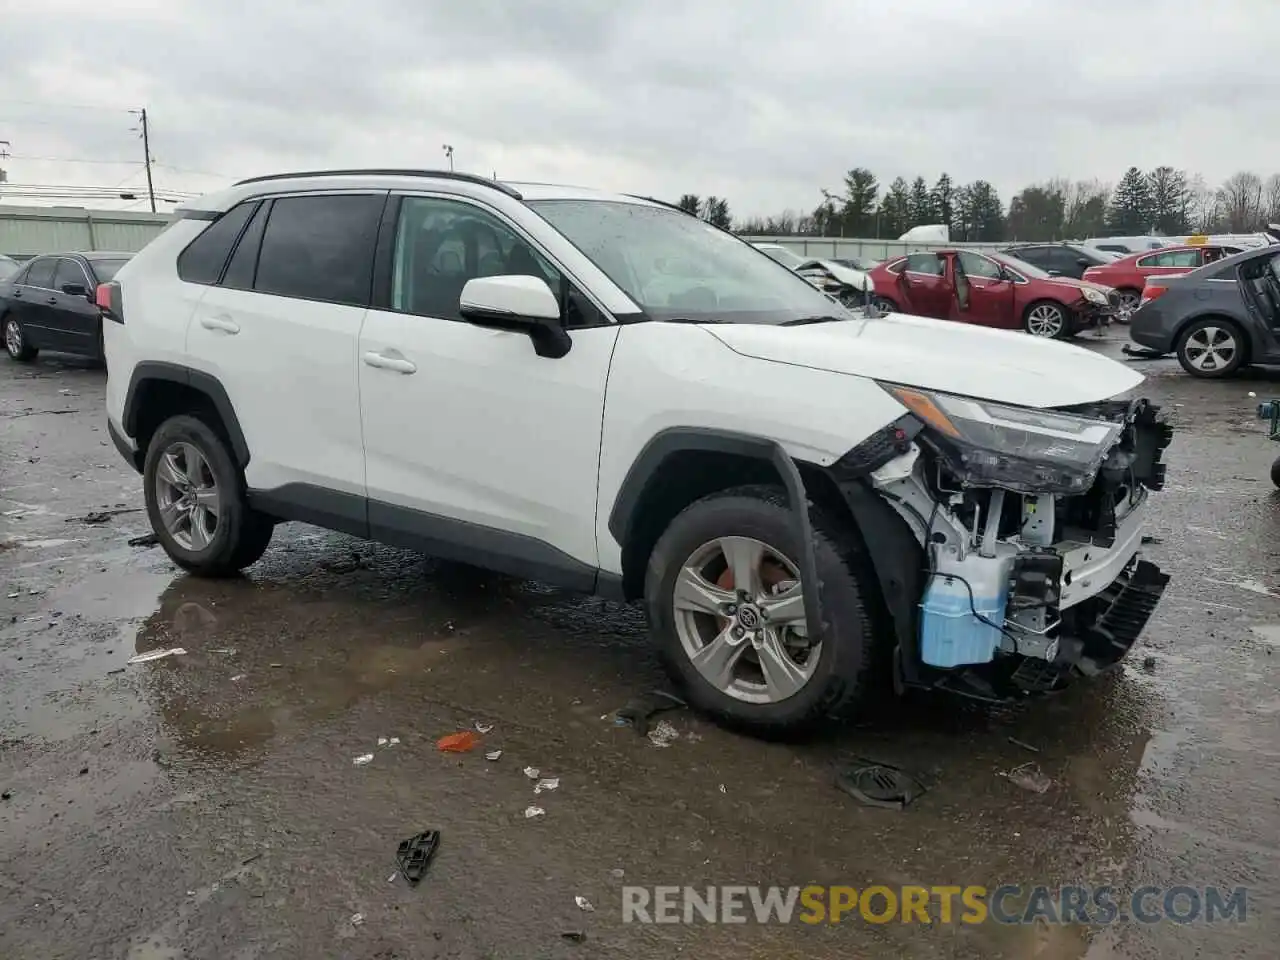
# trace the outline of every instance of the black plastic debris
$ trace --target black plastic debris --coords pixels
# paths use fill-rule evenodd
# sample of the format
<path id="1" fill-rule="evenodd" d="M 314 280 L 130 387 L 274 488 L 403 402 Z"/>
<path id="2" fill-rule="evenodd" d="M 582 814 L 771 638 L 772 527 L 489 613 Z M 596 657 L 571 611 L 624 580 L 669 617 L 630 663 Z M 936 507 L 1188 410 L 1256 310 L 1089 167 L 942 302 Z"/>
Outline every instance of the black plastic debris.
<path id="1" fill-rule="evenodd" d="M 440 832 L 435 830 L 427 830 L 401 842 L 397 847 L 396 860 L 400 872 L 410 884 L 416 884 L 425 876 L 429 863 L 437 851 L 440 841 Z"/>
<path id="2" fill-rule="evenodd" d="M 115 508 L 89 512 L 82 516 L 67 518 L 65 522 L 70 523 L 77 522 L 91 525 L 104 523 L 116 516 L 124 514 L 141 512 L 143 508 Z"/>
<path id="3" fill-rule="evenodd" d="M 1163 352 L 1136 347 L 1126 343 L 1122 348 L 1122 351 L 1130 361 L 1145 360 L 1154 360 L 1161 359 L 1169 355 Z"/>
<path id="4" fill-rule="evenodd" d="M 574 930 L 575 931 L 566 931 L 561 934 L 561 938 L 569 942 L 580 944 L 586 941 L 587 937 L 586 932 Z"/>
<path id="5" fill-rule="evenodd" d="M 902 810 L 925 792 L 927 788 L 920 780 L 897 767 L 883 763 L 863 759 L 837 775 L 836 782 L 838 787 L 864 805 L 885 809 Z"/>
<path id="6" fill-rule="evenodd" d="M 675 709 L 687 707 L 686 702 L 673 694 L 658 690 L 654 690 L 634 699 L 616 712 L 615 721 L 618 725 L 632 725 L 640 736 L 647 736 L 650 731 L 650 721 L 658 714 Z"/>
<path id="7" fill-rule="evenodd" d="M 1141 544 L 1147 545 L 1163 544 L 1163 539 L 1157 536 L 1149 535 L 1144 535 L 1141 539 Z"/>
<path id="8" fill-rule="evenodd" d="M 159 541 L 158 536 L 154 533 L 148 533 L 130 538 L 127 542 L 129 546 L 140 547 L 149 547 L 158 545 Z"/>
<path id="9" fill-rule="evenodd" d="M 1144 670 L 1149 673 L 1154 672 L 1157 662 L 1156 657 L 1152 655 L 1149 655 L 1144 658 L 1142 665 Z"/>

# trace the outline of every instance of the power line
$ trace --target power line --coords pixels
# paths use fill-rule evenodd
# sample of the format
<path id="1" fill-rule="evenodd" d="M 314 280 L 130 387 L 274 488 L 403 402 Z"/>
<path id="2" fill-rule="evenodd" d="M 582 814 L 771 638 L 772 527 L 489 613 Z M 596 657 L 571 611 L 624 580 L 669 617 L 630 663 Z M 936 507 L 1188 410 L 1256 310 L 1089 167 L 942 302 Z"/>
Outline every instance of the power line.
<path id="1" fill-rule="evenodd" d="M 0 98 L 0 104 L 37 107 L 43 109 L 67 109 L 88 110 L 102 112 L 127 112 L 126 108 L 116 106 L 92 105 L 55 101 L 39 101 L 16 99 Z"/>
<path id="2" fill-rule="evenodd" d="M 80 164 L 93 164 L 110 165 L 139 164 L 138 160 L 127 160 L 61 157 L 39 156 L 16 154 L 9 154 L 8 159 L 39 162 L 50 162 Z"/>

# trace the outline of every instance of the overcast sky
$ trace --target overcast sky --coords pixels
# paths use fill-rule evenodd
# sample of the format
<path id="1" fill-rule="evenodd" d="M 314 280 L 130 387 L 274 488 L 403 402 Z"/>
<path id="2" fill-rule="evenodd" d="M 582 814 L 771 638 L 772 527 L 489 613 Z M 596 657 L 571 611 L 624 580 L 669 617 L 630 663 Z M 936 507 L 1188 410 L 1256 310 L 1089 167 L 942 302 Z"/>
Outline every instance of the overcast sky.
<path id="1" fill-rule="evenodd" d="M 675 199 L 683 192 L 724 195 L 737 216 L 810 208 L 854 165 L 869 166 L 886 186 L 896 175 L 993 180 L 1005 200 L 1022 185 L 1055 176 L 1116 180 L 1128 165 L 1185 167 L 1215 182 L 1240 169 L 1280 173 L 1280 1 L 1212 0 L 1190 5 L 1142 0 L 807 0 L 788 4 L 761 0 L 361 0 L 314 0 L 295 4 L 220 0 L 9 0 L 0 16 L 0 140 L 11 141 L 5 167 L 12 183 L 146 186 L 130 107 L 148 107 L 158 188 L 202 192 L 255 173 L 334 166 L 442 166 L 442 144 L 453 144 L 457 169 L 520 179 L 575 183 Z"/>

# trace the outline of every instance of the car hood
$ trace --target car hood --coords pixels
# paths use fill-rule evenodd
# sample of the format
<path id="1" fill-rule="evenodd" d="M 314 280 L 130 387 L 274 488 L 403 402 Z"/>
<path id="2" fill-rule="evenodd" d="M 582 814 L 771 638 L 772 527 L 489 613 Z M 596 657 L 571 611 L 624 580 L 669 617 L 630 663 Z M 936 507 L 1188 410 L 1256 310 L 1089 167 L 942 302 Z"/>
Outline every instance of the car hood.
<path id="1" fill-rule="evenodd" d="M 861 271 L 838 264 L 828 260 L 810 261 L 818 263 L 840 282 L 851 286 L 855 289 L 866 291 L 871 290 L 873 286 L 867 274 Z"/>
<path id="2" fill-rule="evenodd" d="M 1066 287 L 1078 290 L 1083 289 L 1093 289 L 1102 293 L 1106 294 L 1110 293 L 1113 288 L 1102 283 L 1090 280 L 1077 279 L 1068 277 L 1055 277 L 1043 282 Z"/>
<path id="3" fill-rule="evenodd" d="M 749 324 L 706 326 L 706 330 L 735 352 L 753 358 L 857 376 L 1028 407 L 1048 408 L 1100 401 L 1132 389 L 1145 379 L 1130 367 L 1083 348 L 1025 334 L 892 313 L 884 317 L 789 326 Z"/>

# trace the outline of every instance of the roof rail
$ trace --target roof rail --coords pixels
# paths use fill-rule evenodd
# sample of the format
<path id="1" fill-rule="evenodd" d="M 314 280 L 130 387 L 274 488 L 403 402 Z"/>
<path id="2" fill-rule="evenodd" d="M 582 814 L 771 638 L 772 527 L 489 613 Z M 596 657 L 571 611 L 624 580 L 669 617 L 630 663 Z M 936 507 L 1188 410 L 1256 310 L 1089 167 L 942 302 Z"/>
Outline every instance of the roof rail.
<path id="1" fill-rule="evenodd" d="M 492 179 L 472 174 L 450 171 L 411 169 L 377 169 L 350 169 L 295 172 L 265 175 L 238 181 L 235 186 L 247 184 L 289 179 L 312 177 L 345 176 L 387 176 L 424 177 L 450 179 L 494 188 L 517 200 L 524 200 L 519 192 L 508 185 Z"/>

